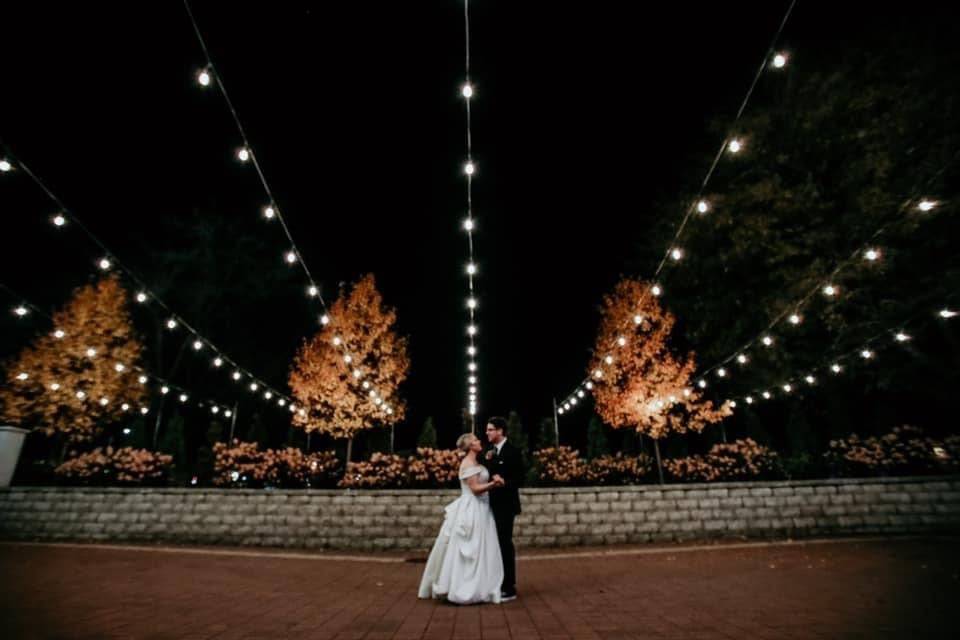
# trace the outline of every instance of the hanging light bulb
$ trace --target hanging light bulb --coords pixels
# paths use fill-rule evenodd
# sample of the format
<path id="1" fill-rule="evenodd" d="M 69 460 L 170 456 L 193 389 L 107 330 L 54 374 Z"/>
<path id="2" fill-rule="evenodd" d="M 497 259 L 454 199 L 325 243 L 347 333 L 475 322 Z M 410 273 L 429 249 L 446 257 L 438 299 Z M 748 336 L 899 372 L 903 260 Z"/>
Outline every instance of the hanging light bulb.
<path id="1" fill-rule="evenodd" d="M 114 368 L 116 372 L 121 373 L 125 370 L 125 365 L 121 363 L 116 363 Z"/>
<path id="2" fill-rule="evenodd" d="M 736 401 L 732 400 L 729 400 L 727 403 L 730 408 L 736 408 L 737 404 Z"/>
<path id="3" fill-rule="evenodd" d="M 622 347 L 626 346 L 627 342 L 626 338 L 623 336 L 619 336 L 617 340 L 617 342 L 618 346 Z"/>
<path id="4" fill-rule="evenodd" d="M 19 317 L 23 317 L 29 313 L 29 310 L 25 306 L 21 305 L 13 308 L 13 313 Z"/>
<path id="5" fill-rule="evenodd" d="M 707 387 L 707 382 L 704 380 L 702 379 L 697 382 L 697 385 L 702 389 Z"/>
<path id="6" fill-rule="evenodd" d="M 650 290 L 653 296 L 657 297 L 661 295 L 662 293 L 662 288 L 657 284 L 656 284 L 652 286 L 651 290 Z"/>
<path id="7" fill-rule="evenodd" d="M 147 294 L 142 291 L 137 293 L 136 297 L 136 301 L 139 303 L 145 303 L 147 300 Z"/>
<path id="8" fill-rule="evenodd" d="M 639 325 L 642 323 L 643 319 L 644 318 L 640 315 L 638 314 L 633 317 L 634 324 Z"/>
<path id="9" fill-rule="evenodd" d="M 66 223 L 66 219 L 64 215 L 59 213 L 54 215 L 52 219 L 52 223 L 57 227 L 63 227 Z"/>
<path id="10" fill-rule="evenodd" d="M 285 261 L 289 264 L 294 264 L 297 260 L 297 256 L 295 252 L 291 250 L 285 254 Z"/>
<path id="11" fill-rule="evenodd" d="M 744 398 L 747 404 L 752 404 L 754 400 L 752 396 L 748 396 Z"/>
<path id="12" fill-rule="evenodd" d="M 471 176 L 475 173 L 476 167 L 472 161 L 468 161 L 464 166 L 464 171 L 466 175 Z"/>
<path id="13" fill-rule="evenodd" d="M 670 252 L 670 256 L 674 261 L 678 261 L 682 259 L 683 255 L 683 251 L 679 248 L 673 248 Z"/>
<path id="14" fill-rule="evenodd" d="M 332 341 L 334 345 L 335 346 L 339 346 L 342 344 L 342 340 L 339 336 L 335 336 Z"/>
<path id="15" fill-rule="evenodd" d="M 83 391 L 81 390 L 76 392 L 75 396 L 76 398 L 81 400 L 85 399 L 86 395 L 87 394 Z"/>
<path id="16" fill-rule="evenodd" d="M 475 223 L 472 218 L 468 218 L 463 221 L 463 226 L 466 231 L 473 231 L 475 228 Z"/>
<path id="17" fill-rule="evenodd" d="M 236 155 L 237 159 L 241 162 L 248 162 L 251 157 L 251 153 L 247 147 L 241 147 L 236 151 Z"/>
<path id="18" fill-rule="evenodd" d="M 839 289 L 834 285 L 827 285 L 822 289 L 825 296 L 831 297 L 836 295 Z"/>
<path id="19" fill-rule="evenodd" d="M 269 390 L 264 393 L 264 397 L 266 400 L 270 400 L 273 396 L 272 392 L 269 391 Z"/>
<path id="20" fill-rule="evenodd" d="M 238 381 L 240 380 L 242 376 L 241 372 L 237 369 L 232 375 L 233 380 Z"/>
<path id="21" fill-rule="evenodd" d="M 697 202 L 696 207 L 697 211 L 702 214 L 707 213 L 710 209 L 709 203 L 705 200 L 702 199 Z"/>
<path id="22" fill-rule="evenodd" d="M 202 341 L 198 340 L 195 340 L 192 345 L 194 350 L 198 351 L 202 349 L 203 345 Z"/>
<path id="23" fill-rule="evenodd" d="M 592 382 L 591 381 L 587 381 L 585 384 L 586 389 L 588 390 L 592 390 L 594 386 Z"/>
<path id="24" fill-rule="evenodd" d="M 60 383 L 55 382 L 50 384 L 50 389 L 54 391 L 58 391 L 61 387 Z"/>
<path id="25" fill-rule="evenodd" d="M 475 372 L 477 369 L 477 364 L 474 362 L 470 362 L 468 365 L 468 370 L 471 372 Z"/>
<path id="26" fill-rule="evenodd" d="M 475 346 L 468 346 L 467 351 L 468 355 L 472 356 L 476 356 L 477 350 Z"/>
<path id="27" fill-rule="evenodd" d="M 164 395 L 168 394 L 169 392 L 169 387 L 165 385 L 164 384 L 161 388 L 161 394 Z"/>
<path id="28" fill-rule="evenodd" d="M 140 409 L 140 413 L 143 415 L 147 415 L 149 411 L 150 410 L 146 407 L 141 407 Z"/>
<path id="29" fill-rule="evenodd" d="M 272 205 L 268 205 L 263 208 L 262 212 L 264 217 L 268 220 L 272 220 L 276 215 L 276 210 Z"/>
<path id="30" fill-rule="evenodd" d="M 478 302 L 476 298 L 471 297 L 467 301 L 467 307 L 472 310 L 476 309 L 478 305 Z"/>
<path id="31" fill-rule="evenodd" d="M 467 333 L 471 336 L 475 336 L 477 334 L 478 330 L 476 326 L 474 325 L 469 325 L 467 329 Z"/>
<path id="32" fill-rule="evenodd" d="M 353 374 L 354 377 L 358 379 L 362 377 L 362 371 L 359 369 L 354 369 Z"/>
<path id="33" fill-rule="evenodd" d="M 786 65 L 787 59 L 786 55 L 783 53 L 778 53 L 773 56 L 772 63 L 774 67 L 778 69 L 782 68 Z"/>
<path id="34" fill-rule="evenodd" d="M 869 261 L 874 261 L 878 260 L 881 256 L 880 250 L 875 248 L 870 248 L 864 251 L 864 258 Z"/>
<path id="35" fill-rule="evenodd" d="M 613 365 L 614 359 L 611 355 L 607 355 L 604 359 L 605 364 L 609 365 Z"/>
<path id="36" fill-rule="evenodd" d="M 250 391 L 253 392 L 257 391 L 259 385 L 255 382 L 251 382 L 249 386 Z"/>
<path id="37" fill-rule="evenodd" d="M 726 369 L 721 367 L 716 372 L 718 377 L 722 378 L 726 377 L 727 372 Z"/>
<path id="38" fill-rule="evenodd" d="M 833 363 L 830 368 L 833 373 L 838 374 L 842 371 L 842 366 L 837 363 Z"/>
<path id="39" fill-rule="evenodd" d="M 325 314 L 324 314 L 320 317 L 320 321 L 323 326 L 327 325 L 330 323 L 330 319 L 329 315 Z"/>
<path id="40" fill-rule="evenodd" d="M 816 380 L 814 376 L 810 375 L 806 375 L 805 380 L 806 382 L 811 385 L 815 384 Z"/>
<path id="41" fill-rule="evenodd" d="M 20 372 L 16 377 L 17 380 L 24 381 L 28 379 L 29 375 L 24 372 Z"/>
<path id="42" fill-rule="evenodd" d="M 319 294 L 319 290 L 317 286 L 313 285 L 311 285 L 310 287 L 309 285 L 307 292 L 310 297 L 317 297 Z"/>
<path id="43" fill-rule="evenodd" d="M 468 383 L 472 385 L 477 384 L 477 377 L 472 375 L 468 377 Z"/>
<path id="44" fill-rule="evenodd" d="M 108 258 L 104 257 L 99 260 L 98 265 L 100 269 L 105 271 L 110 269 L 112 265 Z"/>
<path id="45" fill-rule="evenodd" d="M 874 354 L 871 350 L 867 349 L 865 349 L 860 352 L 861 357 L 866 360 L 873 358 Z"/>
<path id="46" fill-rule="evenodd" d="M 593 371 L 594 378 L 595 378 L 599 379 L 603 377 L 603 373 L 601 369 L 597 369 Z"/>
<path id="47" fill-rule="evenodd" d="M 563 407 L 559 407 L 557 410 L 558 414 L 562 415 L 565 413 L 565 409 Z"/>
<path id="48" fill-rule="evenodd" d="M 909 335 L 901 331 L 895 334 L 896 341 L 901 342 L 908 342 L 911 338 Z"/>
<path id="49" fill-rule="evenodd" d="M 938 313 L 941 318 L 948 319 L 955 317 L 957 314 L 957 312 L 946 308 L 938 312 Z"/>
<path id="50" fill-rule="evenodd" d="M 348 354 L 346 354 L 343 359 L 346 364 L 348 364 L 352 363 L 353 359 L 351 358 L 353 357 Z"/>
<path id="51" fill-rule="evenodd" d="M 774 342 L 772 337 L 768 335 L 762 338 L 762 343 L 763 345 L 768 347 L 772 346 L 773 342 Z"/>
<path id="52" fill-rule="evenodd" d="M 747 356 L 743 354 L 739 354 L 736 359 L 739 364 L 745 364 L 749 361 Z"/>
<path id="53" fill-rule="evenodd" d="M 6 159 L 0 159 L 0 172 L 8 172 L 12 170 L 12 164 Z"/>
<path id="54" fill-rule="evenodd" d="M 53 334 L 55 338 L 60 339 L 61 339 L 65 336 L 65 332 L 62 330 L 58 329 L 56 330 L 55 330 Z"/>
<path id="55" fill-rule="evenodd" d="M 211 84 L 212 78 L 208 68 L 204 68 L 199 71 L 196 76 L 197 82 L 203 87 L 207 87 Z"/>
<path id="56" fill-rule="evenodd" d="M 88 358 L 93 358 L 95 357 L 97 353 L 95 349 L 93 348 L 88 348 L 85 353 Z"/>
<path id="57" fill-rule="evenodd" d="M 788 393 L 792 392 L 792 385 L 788 383 L 789 384 L 784 384 L 782 387 L 785 392 Z"/>
<path id="58" fill-rule="evenodd" d="M 477 272 L 477 266 L 473 263 L 469 263 L 466 268 L 467 273 L 470 275 L 475 275 Z"/>
<path id="59" fill-rule="evenodd" d="M 218 357 L 216 357 L 213 361 L 213 365 L 218 368 L 222 366 L 223 362 L 222 358 Z"/>
<path id="60" fill-rule="evenodd" d="M 742 142 L 738 139 L 733 139 L 728 143 L 727 147 L 730 153 L 737 154 L 742 148 Z"/>
<path id="61" fill-rule="evenodd" d="M 922 211 L 925 212 L 931 211 L 933 209 L 938 205 L 938 202 L 931 200 L 927 199 L 923 199 L 918 203 L 917 208 Z"/>
<path id="62" fill-rule="evenodd" d="M 789 316 L 788 321 L 792 324 L 796 325 L 800 324 L 801 320 L 801 316 L 798 314 L 794 313 Z"/>
<path id="63" fill-rule="evenodd" d="M 232 411 L 228 409 L 224 411 L 224 416 L 228 418 L 230 418 L 232 415 Z"/>
<path id="64" fill-rule="evenodd" d="M 186 394 L 180 394 L 179 399 L 179 400 L 181 403 L 185 403 L 187 401 L 188 397 Z"/>
<path id="65" fill-rule="evenodd" d="M 297 409 L 297 407 L 294 403 L 290 403 L 288 407 L 289 412 L 291 413 L 295 413 Z"/>
<path id="66" fill-rule="evenodd" d="M 172 319 L 172 318 L 168 320 L 166 325 L 169 330 L 174 330 L 177 326 L 176 320 Z"/>
<path id="67" fill-rule="evenodd" d="M 769 399 L 771 398 L 771 394 L 767 391 L 763 391 L 762 395 L 764 399 Z"/>
<path id="68" fill-rule="evenodd" d="M 219 408 L 218 406 L 214 405 L 215 406 L 211 407 L 211 412 L 214 414 L 218 414 L 220 409 Z"/>
<path id="69" fill-rule="evenodd" d="M 572 397 L 569 401 L 572 406 L 575 406 L 578 402 L 577 398 L 576 397 Z"/>
<path id="70" fill-rule="evenodd" d="M 474 90 L 471 84 L 465 83 L 461 89 L 461 94 L 463 97 L 468 99 L 472 97 L 474 93 Z"/>
<path id="71" fill-rule="evenodd" d="M 585 396 L 585 392 L 581 390 L 580 389 L 577 393 L 577 396 L 580 398 L 584 398 Z"/>

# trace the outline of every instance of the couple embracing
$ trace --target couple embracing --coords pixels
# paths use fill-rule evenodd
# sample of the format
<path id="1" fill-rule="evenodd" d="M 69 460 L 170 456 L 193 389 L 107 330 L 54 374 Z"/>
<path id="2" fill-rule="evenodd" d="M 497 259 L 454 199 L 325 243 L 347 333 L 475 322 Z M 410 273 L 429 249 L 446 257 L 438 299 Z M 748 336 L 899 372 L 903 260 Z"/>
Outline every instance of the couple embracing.
<path id="1" fill-rule="evenodd" d="M 500 603 L 516 599 L 516 573 L 515 552 L 512 539 L 514 520 L 521 510 L 518 490 L 524 476 L 523 460 L 520 450 L 508 442 L 505 435 L 506 421 L 499 417 L 489 418 L 486 428 L 487 447 L 472 433 L 463 434 L 457 441 L 457 448 L 464 454 L 459 469 L 461 496 L 445 507 L 445 518 L 439 535 L 430 553 L 418 591 L 419 598 L 444 598 L 455 604 Z"/>

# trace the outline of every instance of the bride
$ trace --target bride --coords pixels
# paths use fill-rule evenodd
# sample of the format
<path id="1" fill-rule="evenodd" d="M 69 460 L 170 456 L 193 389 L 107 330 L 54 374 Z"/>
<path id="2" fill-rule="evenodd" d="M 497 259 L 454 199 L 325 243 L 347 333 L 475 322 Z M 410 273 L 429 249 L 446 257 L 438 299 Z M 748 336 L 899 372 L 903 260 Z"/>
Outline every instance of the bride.
<path id="1" fill-rule="evenodd" d="M 494 518 L 490 508 L 488 491 L 503 485 L 501 480 L 491 481 L 489 471 L 477 462 L 477 455 L 482 449 L 482 442 L 474 435 L 468 432 L 457 439 L 457 448 L 465 454 L 459 469 L 461 496 L 445 507 L 445 518 L 438 537 L 430 553 L 418 591 L 418 598 L 444 598 L 455 604 L 469 604 L 487 602 L 500 603 L 504 571 Z"/>

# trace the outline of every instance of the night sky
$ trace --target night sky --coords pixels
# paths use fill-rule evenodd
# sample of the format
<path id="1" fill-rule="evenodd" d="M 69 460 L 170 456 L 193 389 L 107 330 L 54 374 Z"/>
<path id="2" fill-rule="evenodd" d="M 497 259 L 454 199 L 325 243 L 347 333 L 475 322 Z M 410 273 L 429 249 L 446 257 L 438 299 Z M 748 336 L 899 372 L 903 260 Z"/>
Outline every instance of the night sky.
<path id="1" fill-rule="evenodd" d="M 471 7 L 476 210 L 482 415 L 518 410 L 529 424 L 551 413 L 551 397 L 567 394 L 583 375 L 596 326 L 599 298 L 624 271 L 651 224 L 650 204 L 702 178 L 705 169 L 686 160 L 719 144 L 705 129 L 708 119 L 734 113 L 788 3 L 667 3 L 641 7 L 640 3 L 480 2 Z M 442 436 L 455 436 L 464 399 L 466 239 L 459 227 L 465 210 L 464 146 L 462 5 L 454 0 L 397 3 L 194 3 L 197 20 L 305 260 L 330 298 L 340 283 L 373 271 L 388 303 L 398 308 L 401 330 L 411 336 L 412 374 L 406 387 L 412 435 L 427 415 L 435 415 Z M 52 3 L 37 1 L 6 8 L 0 29 L 4 66 L 0 108 L 0 139 L 32 167 L 94 232 L 149 283 L 160 277 L 145 250 L 176 253 L 181 247 L 169 219 L 205 215 L 226 219 L 262 242 L 264 258 L 259 271 L 284 270 L 285 236 L 258 216 L 265 199 L 252 169 L 232 160 L 239 139 L 220 95 L 199 89 L 193 77 L 204 60 L 181 3 Z M 3 222 L 2 281 L 45 306 L 59 306 L 74 287 L 88 280 L 95 251 L 80 234 L 58 234 L 48 225 L 51 203 L 22 177 L 0 183 Z M 274 385 L 285 388 L 286 366 L 301 339 L 316 329 L 316 313 L 303 294 L 304 281 L 293 273 L 268 303 L 252 306 L 238 298 L 230 324 L 189 315 L 202 305 L 172 289 L 166 301 L 232 355 Z M 836 48 L 863 28 L 935 19 L 914 3 L 898 17 L 876 16 L 872 3 L 800 2 L 783 36 L 784 47 L 796 55 Z M 0 357 L 16 352 L 32 334 L 6 325 Z M 653 263 L 630 275 L 650 275 Z"/>

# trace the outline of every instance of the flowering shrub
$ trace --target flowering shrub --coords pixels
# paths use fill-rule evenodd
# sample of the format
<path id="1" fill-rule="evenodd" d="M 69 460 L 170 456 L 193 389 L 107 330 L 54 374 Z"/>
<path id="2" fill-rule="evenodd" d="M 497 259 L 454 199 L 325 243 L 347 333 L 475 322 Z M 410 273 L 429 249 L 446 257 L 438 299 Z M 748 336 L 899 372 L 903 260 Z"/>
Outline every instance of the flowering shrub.
<path id="1" fill-rule="evenodd" d="M 342 488 L 390 488 L 439 487 L 448 486 L 457 480 L 460 460 L 459 454 L 454 450 L 443 450 L 427 448 L 419 448 L 414 456 L 405 457 L 394 454 L 374 453 L 367 462 L 351 462 L 339 484 Z"/>
<path id="2" fill-rule="evenodd" d="M 336 484 L 340 464 L 334 452 L 322 452 L 307 454 L 295 448 L 259 450 L 256 443 L 234 440 L 232 446 L 219 442 L 214 445 L 214 485 L 236 487 L 269 486 L 289 488 L 331 487 Z"/>
<path id="3" fill-rule="evenodd" d="M 682 482 L 701 482 L 772 479 L 782 477 L 783 473 L 778 454 L 748 438 L 729 443 L 714 445 L 706 455 L 699 455 L 663 460 L 664 473 L 672 480 Z"/>
<path id="4" fill-rule="evenodd" d="M 587 463 L 579 457 L 579 452 L 567 446 L 561 446 L 541 449 L 534 452 L 535 470 L 536 477 L 540 484 L 547 486 L 552 485 L 571 485 L 582 484 L 586 483 Z"/>
<path id="5" fill-rule="evenodd" d="M 654 468 L 654 464 L 650 457 L 643 454 L 639 456 L 624 456 L 621 452 L 614 455 L 601 456 L 592 460 L 587 464 L 585 480 L 588 484 L 607 485 L 616 485 L 637 484 L 648 481 Z"/>
<path id="6" fill-rule="evenodd" d="M 921 429 L 910 426 L 895 427 L 891 432 L 881 436 L 862 438 L 854 433 L 844 439 L 832 440 L 824 457 L 835 476 L 906 475 L 952 472 L 960 471 L 960 436 L 950 436 L 941 441 L 924 435 Z"/>
<path id="7" fill-rule="evenodd" d="M 140 485 L 164 484 L 172 465 L 172 456 L 156 453 L 143 449 L 128 447 L 117 449 L 107 447 L 97 448 L 90 452 L 78 455 L 66 461 L 55 469 L 56 476 L 69 483 L 105 485 L 105 484 Z"/>

